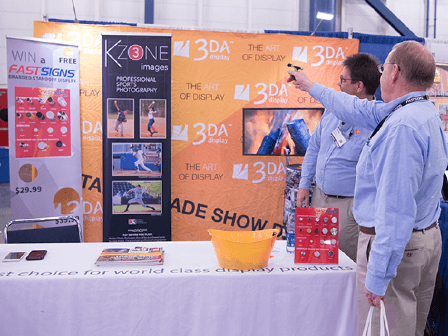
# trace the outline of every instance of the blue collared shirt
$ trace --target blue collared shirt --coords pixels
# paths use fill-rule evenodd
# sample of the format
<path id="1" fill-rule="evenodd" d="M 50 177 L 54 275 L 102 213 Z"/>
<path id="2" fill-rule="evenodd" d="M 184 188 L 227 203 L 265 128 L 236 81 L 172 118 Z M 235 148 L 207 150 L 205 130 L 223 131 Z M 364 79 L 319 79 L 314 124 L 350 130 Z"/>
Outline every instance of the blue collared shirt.
<path id="1" fill-rule="evenodd" d="M 299 188 L 309 190 L 313 178 L 316 177 L 316 184 L 325 194 L 352 197 L 354 194 L 356 175 L 356 166 L 362 149 L 372 131 L 364 128 L 355 127 L 350 124 L 344 124 L 329 111 L 327 110 L 323 115 L 315 131 L 311 137 L 302 166 Z M 338 147 L 330 134 L 337 128 L 339 128 L 347 142 L 340 147 Z"/>
<path id="2" fill-rule="evenodd" d="M 367 227 L 375 227 L 376 237 L 371 249 L 365 287 L 372 293 L 383 296 L 391 279 L 396 276 L 396 269 L 402 258 L 406 244 L 410 239 L 413 229 L 422 229 L 428 227 L 438 219 L 440 214 L 440 196 L 443 180 L 443 175 L 448 163 L 448 152 L 438 112 L 430 101 L 423 100 L 408 104 L 392 113 L 378 132 L 364 147 L 357 166 L 354 208 L 354 216 L 359 225 Z M 379 102 L 370 102 L 314 84 L 309 93 L 328 108 L 332 108 L 335 115 L 342 120 L 366 127 L 375 126 L 399 104 L 409 98 L 426 95 L 426 92 L 413 92 L 386 104 Z"/>

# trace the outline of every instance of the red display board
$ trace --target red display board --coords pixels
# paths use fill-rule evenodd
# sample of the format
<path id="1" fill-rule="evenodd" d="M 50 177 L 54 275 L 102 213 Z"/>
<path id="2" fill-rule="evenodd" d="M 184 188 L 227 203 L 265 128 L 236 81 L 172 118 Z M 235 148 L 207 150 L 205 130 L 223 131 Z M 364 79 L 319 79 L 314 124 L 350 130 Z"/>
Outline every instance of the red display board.
<path id="1" fill-rule="evenodd" d="M 70 91 L 66 89 L 33 88 L 25 87 L 16 87 L 15 96 L 16 141 L 15 145 L 16 153 L 16 158 L 51 157 L 62 157 L 71 155 L 70 98 Z"/>
<path id="2" fill-rule="evenodd" d="M 295 263 L 308 263 L 331 264 L 338 264 L 339 233 L 339 216 L 337 208 L 321 208 L 297 207 L 295 214 Z"/>

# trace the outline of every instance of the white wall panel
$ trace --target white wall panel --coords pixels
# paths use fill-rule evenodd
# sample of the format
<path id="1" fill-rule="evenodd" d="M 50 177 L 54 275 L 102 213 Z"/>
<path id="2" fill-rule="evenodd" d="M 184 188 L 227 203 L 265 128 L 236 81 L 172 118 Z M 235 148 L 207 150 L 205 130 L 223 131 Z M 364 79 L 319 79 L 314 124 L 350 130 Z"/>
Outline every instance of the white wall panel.
<path id="1" fill-rule="evenodd" d="M 291 10 L 294 8 L 294 0 L 273 1 L 271 0 L 252 0 L 254 9 L 255 8 L 266 9 L 283 10 L 288 11 L 288 9 Z"/>
<path id="2" fill-rule="evenodd" d="M 393 1 L 388 1 L 388 8 L 416 35 L 421 37 L 425 37 L 425 15 L 426 1 L 399 1 L 395 0 Z"/>
<path id="3" fill-rule="evenodd" d="M 182 25 L 188 24 L 193 26 L 197 26 L 197 10 L 196 5 L 181 4 L 173 3 L 167 3 L 162 6 L 158 6 L 155 10 L 154 21 L 155 24 Z"/>
<path id="4" fill-rule="evenodd" d="M 253 16 L 252 21 L 252 25 L 254 29 L 284 30 L 297 30 L 297 27 L 295 27 L 295 20 L 294 15 L 298 15 L 298 13 L 293 13 L 290 11 L 270 9 L 261 9 L 255 8 L 252 10 Z"/>
<path id="5" fill-rule="evenodd" d="M 23 12 L 27 13 L 31 12 L 35 12 L 40 14 L 41 10 L 41 1 L 39 0 L 31 0 L 9 1 L 4 1 L 4 0 L 0 2 L 1 4 L 1 11 L 4 12 L 22 13 Z"/>
<path id="6" fill-rule="evenodd" d="M 136 23 L 144 23 L 144 5 L 143 0 L 139 1 L 132 1 L 112 0 L 107 1 L 102 1 L 100 4 L 100 20 L 103 21 L 121 22 Z M 92 10 L 93 12 L 93 5 Z"/>
<path id="7" fill-rule="evenodd" d="M 154 0 L 154 6 L 156 11 L 160 9 L 166 5 L 181 4 L 186 5 L 190 5 L 195 6 L 198 1 L 200 0 Z"/>
<path id="8" fill-rule="evenodd" d="M 348 0 L 343 3 L 347 5 L 342 6 L 341 21 L 341 31 L 347 32 L 349 28 L 353 28 L 354 32 L 369 34 L 385 35 L 388 24 L 363 0 Z M 400 35 L 393 30 L 389 34 L 393 36 Z"/>
<path id="9" fill-rule="evenodd" d="M 225 0 L 227 1 L 219 0 L 204 0 L 202 1 L 204 8 L 205 6 L 210 7 L 220 7 L 243 8 L 247 8 L 249 0 Z M 252 0 L 252 6 L 254 6 L 254 4 L 260 2 L 257 0 Z M 193 3 L 195 2 L 198 3 L 200 2 L 198 0 L 193 0 L 195 1 L 190 1 Z"/>
<path id="10" fill-rule="evenodd" d="M 446 16 L 448 12 L 448 0 L 438 0 L 437 12 L 436 29 L 436 38 L 439 39 L 444 40 L 448 40 L 448 27 L 447 23 Z M 430 38 L 434 38 L 434 34 L 432 29 L 430 32 L 429 36 Z M 434 23 L 433 17 L 430 22 L 431 27 Z"/>
<path id="11" fill-rule="evenodd" d="M 229 23 L 229 25 L 233 25 L 239 23 L 243 23 L 247 22 L 247 12 L 245 9 L 241 10 L 236 10 L 230 7 L 221 7 L 217 8 L 203 8 L 203 20 L 213 23 L 213 22 L 220 23 Z"/>
<path id="12" fill-rule="evenodd" d="M 31 32 L 31 37 L 34 27 L 34 20 L 41 20 L 40 14 L 36 13 L 28 12 L 15 13 L 9 12 L 0 12 L 0 29 L 7 31 L 6 35 L 10 35 L 9 32 L 11 30 L 22 30 Z"/>

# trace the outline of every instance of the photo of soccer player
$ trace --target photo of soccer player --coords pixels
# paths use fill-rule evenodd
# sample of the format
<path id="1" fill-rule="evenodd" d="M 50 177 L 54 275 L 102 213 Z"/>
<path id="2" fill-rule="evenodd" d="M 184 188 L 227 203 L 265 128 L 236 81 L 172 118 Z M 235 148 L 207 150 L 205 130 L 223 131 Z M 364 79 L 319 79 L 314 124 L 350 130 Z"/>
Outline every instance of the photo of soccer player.
<path id="1" fill-rule="evenodd" d="M 134 99 L 107 98 L 107 103 L 108 127 L 108 138 L 134 138 L 134 125 L 133 121 L 134 115 Z"/>
<path id="2" fill-rule="evenodd" d="M 166 99 L 140 99 L 140 138 L 166 138 Z"/>
<path id="3" fill-rule="evenodd" d="M 112 210 L 113 214 L 140 214 L 161 215 L 162 211 L 161 203 L 162 187 L 162 181 L 113 181 L 113 193 L 112 200 L 113 206 Z"/>
<path id="4" fill-rule="evenodd" d="M 112 153 L 113 157 L 112 164 L 112 176 L 139 176 L 149 178 L 160 178 L 162 175 L 162 164 L 161 159 L 162 147 L 162 143 L 112 143 Z"/>

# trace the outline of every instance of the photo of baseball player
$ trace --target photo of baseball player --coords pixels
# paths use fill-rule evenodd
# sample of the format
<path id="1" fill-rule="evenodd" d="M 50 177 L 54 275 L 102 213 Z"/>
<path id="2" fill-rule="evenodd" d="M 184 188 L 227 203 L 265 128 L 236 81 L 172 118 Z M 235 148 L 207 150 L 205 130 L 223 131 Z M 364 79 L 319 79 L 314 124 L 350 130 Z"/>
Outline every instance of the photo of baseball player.
<path id="1" fill-rule="evenodd" d="M 153 125 L 155 121 L 154 118 L 155 111 L 154 107 L 155 101 L 152 101 L 148 107 L 148 124 L 147 128 L 148 132 L 150 132 L 152 138 L 153 134 L 158 133 L 154 126 Z"/>
<path id="2" fill-rule="evenodd" d="M 153 178 L 162 176 L 162 163 L 161 159 L 162 155 L 162 143 L 112 143 L 112 153 L 113 157 L 112 164 L 112 176 L 137 176 Z"/>
<path id="3" fill-rule="evenodd" d="M 140 214 L 161 215 L 161 201 L 162 181 L 113 181 L 113 194 L 112 198 L 113 206 L 113 214 Z"/>
<path id="4" fill-rule="evenodd" d="M 149 185 L 143 192 L 143 190 L 140 184 L 137 184 L 136 188 L 134 188 L 125 193 L 125 196 L 129 196 L 132 192 L 134 194 L 134 198 L 130 199 L 127 204 L 127 206 L 124 212 L 128 212 L 129 206 L 133 203 L 138 203 L 145 208 L 149 208 L 153 210 L 155 210 L 155 208 L 151 206 L 147 205 L 144 204 L 142 197 L 143 197 L 143 193 L 147 192 L 149 188 Z"/>
<path id="5" fill-rule="evenodd" d="M 140 137 L 145 138 L 166 138 L 166 99 L 140 99 Z"/>
<path id="6" fill-rule="evenodd" d="M 107 101 L 108 125 L 108 138 L 133 138 L 134 136 L 133 117 L 134 103 L 133 99 L 122 99 L 108 98 Z"/>
<path id="7" fill-rule="evenodd" d="M 137 148 L 139 147 L 134 147 L 133 150 L 133 156 L 137 159 L 134 163 L 134 164 L 136 168 L 136 172 L 134 173 L 138 174 L 140 172 L 139 167 L 141 167 L 141 168 L 151 174 L 152 170 L 148 168 L 144 165 L 144 158 L 146 158 L 146 156 L 142 149 Z"/>

